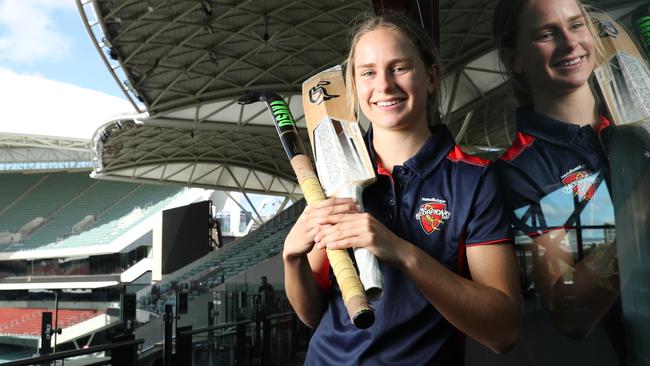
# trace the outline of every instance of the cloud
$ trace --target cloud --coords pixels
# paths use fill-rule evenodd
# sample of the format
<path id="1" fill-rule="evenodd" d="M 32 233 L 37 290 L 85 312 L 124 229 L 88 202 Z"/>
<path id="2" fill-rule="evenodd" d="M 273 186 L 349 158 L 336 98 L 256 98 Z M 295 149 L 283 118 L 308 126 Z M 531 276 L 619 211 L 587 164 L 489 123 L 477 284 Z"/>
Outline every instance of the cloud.
<path id="1" fill-rule="evenodd" d="M 9 133 L 90 139 L 97 128 L 110 118 L 120 115 L 136 113 L 130 103 L 124 99 L 105 94 L 101 92 L 57 81 L 48 80 L 38 76 L 17 74 L 9 70 L 0 68 L 0 99 L 3 103 L 2 118 L 0 125 L 0 133 Z"/>
<path id="2" fill-rule="evenodd" d="M 51 13 L 58 10 L 74 10 L 74 2 L 70 0 L 5 0 L 0 3 L 0 60 L 24 63 L 30 63 L 45 59 L 53 60 L 62 59 L 67 53 L 71 46 L 71 40 L 58 29 Z"/>

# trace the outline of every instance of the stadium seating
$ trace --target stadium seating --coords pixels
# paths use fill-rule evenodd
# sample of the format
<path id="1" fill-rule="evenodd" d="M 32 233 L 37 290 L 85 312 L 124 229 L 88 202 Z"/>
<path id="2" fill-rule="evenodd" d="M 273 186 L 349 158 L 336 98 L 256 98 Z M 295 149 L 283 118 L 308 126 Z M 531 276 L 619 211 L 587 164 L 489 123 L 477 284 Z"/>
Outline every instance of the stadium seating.
<path id="1" fill-rule="evenodd" d="M 46 309 L 40 308 L 36 309 L 16 308 L 0 308 L 0 335 L 7 335 L 27 337 L 39 337 L 41 329 L 41 320 L 42 312 L 46 311 L 50 311 L 54 313 L 53 309 Z M 79 310 L 59 309 L 58 314 L 58 326 L 63 329 L 101 314 L 103 313 L 98 310 Z"/>
<path id="2" fill-rule="evenodd" d="M 86 172 L 79 173 L 19 174 L 3 174 L 3 189 L 0 193 L 0 201 L 5 209 L 0 210 L 0 231 L 18 232 L 21 227 L 37 217 L 45 218 L 46 222 L 27 235 L 18 243 L 11 243 L 0 245 L 0 251 L 7 252 L 36 249 L 58 249 L 108 244 L 112 240 L 162 209 L 183 191 L 184 187 L 177 187 L 94 180 L 90 178 Z M 86 228 L 77 234 L 73 233 L 73 227 L 89 215 L 92 219 Z"/>
<path id="3" fill-rule="evenodd" d="M 37 175 L 17 174 L 14 173 L 10 174 L 3 174 L 2 177 L 3 186 L 0 192 L 0 213 L 2 212 L 22 194 L 26 192 L 29 188 L 33 187 L 36 182 L 44 176 L 42 175 Z M 0 230 L 3 230 L 4 225 L 0 224 Z"/>
<path id="4" fill-rule="evenodd" d="M 61 238 L 54 242 L 50 242 L 45 247 L 58 249 L 94 245 L 103 245 L 108 244 L 116 238 L 125 233 L 139 223 L 161 210 L 175 198 L 183 189 L 179 187 L 139 185 L 102 212 L 96 215 L 97 219 L 93 225 L 82 233 Z M 24 243 L 31 248 L 42 248 L 42 243 L 30 238 Z M 70 225 L 67 230 L 72 230 Z"/>
<path id="5" fill-rule="evenodd" d="M 91 185 L 94 182 L 87 177 L 84 180 L 85 173 L 67 173 L 63 174 L 50 174 L 44 175 L 34 183 L 30 185 L 22 186 L 22 191 L 18 197 L 18 201 L 9 203 L 9 205 L 14 204 L 7 211 L 2 214 L 0 222 L 0 231 L 5 230 L 16 231 L 35 217 L 48 217 L 60 207 L 71 200 L 81 191 Z M 3 187 L 6 186 L 3 179 Z M 26 191 L 29 194 L 23 195 Z"/>
<path id="6" fill-rule="evenodd" d="M 196 275 L 217 267 L 222 270 L 212 273 L 212 278 L 205 279 L 207 282 L 219 284 L 222 278 L 225 280 L 263 261 L 281 253 L 284 239 L 300 214 L 305 206 L 305 202 L 302 200 L 297 202 L 262 225 L 256 230 L 230 244 L 225 248 L 218 250 L 199 260 L 183 268 L 168 278 L 158 283 L 161 294 L 171 290 L 172 282 L 182 283 L 187 282 Z M 143 295 L 137 300 L 142 304 L 148 304 L 152 303 L 150 295 Z M 202 293 L 191 294 L 191 298 Z"/>

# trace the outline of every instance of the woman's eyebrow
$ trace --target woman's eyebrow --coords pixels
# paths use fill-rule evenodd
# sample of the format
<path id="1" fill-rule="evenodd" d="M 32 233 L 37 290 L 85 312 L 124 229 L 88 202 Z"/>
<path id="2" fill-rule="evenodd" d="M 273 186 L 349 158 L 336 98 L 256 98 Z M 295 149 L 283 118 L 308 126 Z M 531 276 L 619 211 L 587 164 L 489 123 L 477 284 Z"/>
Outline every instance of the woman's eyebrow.
<path id="1" fill-rule="evenodd" d="M 531 31 L 534 32 L 538 32 L 538 31 L 547 29 L 553 27 L 555 24 L 555 22 L 550 22 L 541 25 L 532 29 Z M 584 15 L 582 14 L 576 14 L 576 15 L 569 17 L 567 20 L 568 23 L 571 23 L 575 21 L 580 19 L 584 20 Z"/>
<path id="2" fill-rule="evenodd" d="M 391 64 L 408 62 L 412 62 L 413 61 L 409 58 L 397 58 L 399 59 L 394 59 L 389 62 Z M 365 63 L 367 64 L 363 64 L 357 65 L 356 64 L 355 69 L 373 67 L 377 65 L 374 63 Z"/>

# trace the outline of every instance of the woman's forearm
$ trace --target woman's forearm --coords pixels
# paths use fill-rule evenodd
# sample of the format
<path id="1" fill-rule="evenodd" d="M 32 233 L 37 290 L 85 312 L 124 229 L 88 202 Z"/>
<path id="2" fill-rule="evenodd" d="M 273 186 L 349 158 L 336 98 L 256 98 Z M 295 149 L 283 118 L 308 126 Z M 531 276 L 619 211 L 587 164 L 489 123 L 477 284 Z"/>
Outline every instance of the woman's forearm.
<path id="1" fill-rule="evenodd" d="M 518 279 L 516 275 L 516 260 L 513 253 L 512 258 L 497 258 L 498 263 L 489 264 L 475 271 L 478 276 L 491 275 L 494 270 L 514 269 L 513 279 L 502 276 L 503 282 L 494 287 L 490 284 L 481 283 L 475 280 L 468 280 L 451 271 L 415 246 L 410 245 L 403 268 L 413 280 L 424 295 L 431 303 L 447 320 L 464 333 L 498 353 L 503 353 L 515 345 L 519 336 L 519 325 L 521 317 L 521 301 L 517 283 Z M 509 255 L 500 248 L 482 248 L 483 250 L 495 249 L 501 252 L 498 256 Z M 506 264 L 502 267 L 497 268 L 501 264 Z M 491 257 L 484 260 L 489 261 Z M 478 273 L 484 271 L 482 275 Z"/>
<path id="2" fill-rule="evenodd" d="M 285 279 L 285 288 L 288 300 L 301 321 L 311 328 L 317 328 L 325 308 L 326 302 L 326 298 L 324 293 L 319 286 L 316 280 L 307 256 L 283 256 Z"/>

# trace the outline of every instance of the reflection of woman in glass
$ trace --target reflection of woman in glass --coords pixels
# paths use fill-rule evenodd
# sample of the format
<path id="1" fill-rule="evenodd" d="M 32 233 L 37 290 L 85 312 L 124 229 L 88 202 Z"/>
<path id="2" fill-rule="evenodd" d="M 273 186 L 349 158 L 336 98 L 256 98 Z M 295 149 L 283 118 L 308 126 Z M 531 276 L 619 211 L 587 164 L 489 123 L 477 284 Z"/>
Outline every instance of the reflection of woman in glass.
<path id="1" fill-rule="evenodd" d="M 613 240 L 613 210 L 609 193 L 609 170 L 606 150 L 609 121 L 602 114 L 588 82 L 594 68 L 597 49 L 592 25 L 578 0 L 500 0 L 495 10 L 493 29 L 502 62 L 510 75 L 518 100 L 523 107 L 517 111 L 517 140 L 497 163 L 514 213 L 515 226 L 533 239 L 534 276 L 536 289 L 540 292 L 551 310 L 556 325 L 562 333 L 577 339 L 586 338 L 617 300 L 619 284 Z"/>

